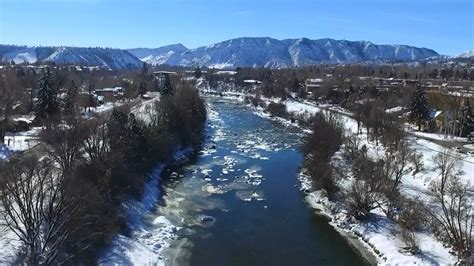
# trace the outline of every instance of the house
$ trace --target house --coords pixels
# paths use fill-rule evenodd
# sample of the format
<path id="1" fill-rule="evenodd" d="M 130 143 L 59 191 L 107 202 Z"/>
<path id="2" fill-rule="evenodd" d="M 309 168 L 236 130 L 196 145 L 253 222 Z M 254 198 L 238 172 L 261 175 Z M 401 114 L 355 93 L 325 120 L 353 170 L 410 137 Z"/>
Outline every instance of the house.
<path id="1" fill-rule="evenodd" d="M 103 97 L 102 100 L 105 101 L 112 102 L 116 100 L 116 98 L 117 98 L 123 95 L 123 88 L 121 87 L 116 87 L 112 88 L 108 88 L 98 89 L 94 91 L 94 94 L 97 95 L 97 98 L 101 96 Z"/>
<path id="2" fill-rule="evenodd" d="M 306 79 L 305 81 L 304 88 L 305 86 L 305 91 L 309 93 L 317 89 L 319 89 L 322 85 L 324 81 L 323 79 L 319 78 L 314 78 L 312 79 Z"/>
<path id="3" fill-rule="evenodd" d="M 262 83 L 261 81 L 249 79 L 250 80 L 244 80 L 243 82 L 248 85 L 261 85 Z"/>

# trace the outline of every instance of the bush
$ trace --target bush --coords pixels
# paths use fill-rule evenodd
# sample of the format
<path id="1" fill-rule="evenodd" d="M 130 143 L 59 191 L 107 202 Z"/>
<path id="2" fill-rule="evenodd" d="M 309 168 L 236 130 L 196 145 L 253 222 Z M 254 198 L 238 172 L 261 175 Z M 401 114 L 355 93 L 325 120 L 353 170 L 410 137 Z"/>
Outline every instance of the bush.
<path id="1" fill-rule="evenodd" d="M 421 230 L 427 223 L 427 216 L 426 207 L 421 201 L 413 199 L 405 199 L 402 206 L 401 210 L 398 216 L 398 222 L 402 228 L 413 231 L 417 231 Z"/>
<path id="2" fill-rule="evenodd" d="M 346 195 L 346 205 L 348 210 L 348 214 L 353 217 L 359 220 L 363 220 L 367 218 L 371 211 L 377 207 L 377 193 L 373 191 L 367 181 L 361 180 L 356 180 L 351 186 L 350 191 Z"/>
<path id="3" fill-rule="evenodd" d="M 401 239 L 405 246 L 404 248 L 409 252 L 414 255 L 419 253 L 420 251 L 419 244 L 419 240 L 417 236 L 416 232 L 413 231 L 405 228 L 402 228 L 401 233 Z"/>
<path id="4" fill-rule="evenodd" d="M 330 164 L 330 161 L 335 152 L 339 149 L 342 142 L 342 136 L 341 127 L 336 118 L 327 117 L 320 113 L 317 113 L 312 120 L 312 133 L 306 139 L 302 147 L 305 158 L 304 162 L 304 166 L 307 170 L 313 181 L 313 184 L 316 189 L 323 189 L 327 193 L 328 197 L 332 197 L 339 189 Z"/>
<path id="5" fill-rule="evenodd" d="M 274 116 L 283 117 L 284 118 L 288 116 L 288 114 L 286 110 L 286 105 L 282 103 L 278 103 L 272 102 L 267 106 L 267 108 L 266 110 L 271 114 L 269 115 Z"/>

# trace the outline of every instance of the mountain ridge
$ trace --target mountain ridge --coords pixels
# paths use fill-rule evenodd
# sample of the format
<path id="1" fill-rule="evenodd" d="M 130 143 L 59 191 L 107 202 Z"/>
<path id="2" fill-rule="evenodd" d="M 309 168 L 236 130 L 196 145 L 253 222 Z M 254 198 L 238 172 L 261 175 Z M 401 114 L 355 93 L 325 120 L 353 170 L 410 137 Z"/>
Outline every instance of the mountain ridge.
<path id="1" fill-rule="evenodd" d="M 2 62 L 11 61 L 19 63 L 53 62 L 59 64 L 75 64 L 106 67 L 113 69 L 130 69 L 139 68 L 144 64 L 138 58 L 127 51 L 122 49 L 91 47 L 52 46 L 30 46 L 0 45 L 0 58 Z"/>
<path id="2" fill-rule="evenodd" d="M 36 62 L 54 62 L 60 64 L 78 64 L 108 67 L 112 69 L 140 68 L 144 62 L 154 65 L 161 65 L 165 64 L 174 66 L 223 68 L 252 67 L 286 68 L 325 63 L 330 64 L 390 61 L 407 62 L 441 57 L 436 51 L 428 48 L 405 45 L 383 44 L 375 44 L 369 41 L 360 41 L 338 40 L 327 38 L 313 40 L 308 38 L 290 39 L 280 40 L 268 37 L 239 37 L 208 45 L 190 49 L 182 44 L 174 44 L 153 48 L 138 48 L 126 49 L 104 48 L 97 47 L 91 48 L 64 46 L 22 46 L 0 45 L 0 61 L 7 61 L 35 63 Z"/>
<path id="3" fill-rule="evenodd" d="M 187 66 L 202 66 L 222 68 L 228 67 L 233 68 L 240 66 L 254 67 L 259 66 L 276 68 L 281 67 L 294 67 L 322 63 L 354 63 L 381 59 L 406 61 L 419 60 L 440 55 L 432 49 L 421 47 L 416 47 L 407 45 L 377 44 L 367 41 L 358 41 L 338 40 L 327 38 L 313 40 L 308 38 L 290 39 L 280 40 L 268 37 L 239 37 L 208 45 L 190 49 L 181 44 L 149 49 L 155 51 L 145 56 L 137 53 L 132 49 L 127 49 L 143 61 L 152 64 L 163 64 Z M 173 49 L 172 46 L 180 46 L 181 50 Z M 163 51 L 163 53 L 156 52 Z"/>

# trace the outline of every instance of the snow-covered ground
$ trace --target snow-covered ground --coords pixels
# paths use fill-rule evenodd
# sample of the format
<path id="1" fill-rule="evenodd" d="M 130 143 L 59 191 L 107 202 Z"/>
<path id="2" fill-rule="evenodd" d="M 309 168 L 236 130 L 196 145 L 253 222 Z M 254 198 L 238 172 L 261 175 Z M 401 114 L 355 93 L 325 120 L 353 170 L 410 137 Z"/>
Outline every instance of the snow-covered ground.
<path id="1" fill-rule="evenodd" d="M 130 199 L 124 203 L 125 217 L 127 224 L 132 231 L 131 235 L 127 236 L 120 234 L 114 237 L 111 245 L 102 253 L 99 263 L 105 265 L 164 265 L 164 259 L 161 255 L 162 250 L 169 246 L 169 240 L 176 238 L 176 234 L 177 228 L 163 216 L 159 216 L 155 218 L 150 222 L 146 221 L 152 214 L 156 204 L 160 198 L 159 183 L 159 176 L 164 166 L 160 165 L 155 168 L 145 185 L 144 191 L 140 200 Z"/>
<path id="2" fill-rule="evenodd" d="M 104 252 L 101 263 L 108 265 L 110 260 L 120 264 L 151 265 L 161 265 L 162 258 L 158 255 L 162 249 L 166 247 L 167 243 L 173 236 L 177 228 L 163 217 L 158 217 L 146 226 L 144 221 L 153 208 L 159 198 L 158 182 L 159 174 L 163 166 L 157 166 L 152 172 L 145 186 L 145 190 L 140 200 L 129 200 L 124 203 L 127 221 L 133 230 L 133 235 L 129 237 L 122 235 L 117 235 L 114 239 L 112 244 L 108 250 Z M 33 127 L 28 131 L 16 133 L 6 133 L 4 145 L 0 145 L 0 160 L 6 159 L 18 151 L 24 151 L 32 148 L 38 144 L 38 136 L 42 129 L 41 127 Z M 6 227 L 0 224 L 0 265 L 8 265 L 12 264 L 16 257 L 17 253 L 21 247 L 21 243 L 16 235 Z M 158 95 L 152 94 L 153 98 L 143 102 L 139 102 L 136 106 L 132 108 L 132 112 L 136 113 L 140 118 L 146 121 L 148 113 L 143 111 L 159 99 Z M 113 108 L 124 104 L 123 102 L 111 103 L 110 102 L 95 108 L 91 108 L 91 111 L 85 115 L 100 114 L 110 112 Z M 188 149 L 182 149 L 174 155 L 177 160 L 183 159 L 189 151 Z M 154 243 L 153 247 L 147 244 Z M 139 239 L 144 241 L 137 241 Z"/>
<path id="3" fill-rule="evenodd" d="M 29 149 L 35 146 L 38 142 L 38 135 L 41 131 L 41 127 L 33 127 L 28 131 L 16 133 L 11 133 L 7 132 L 5 137 L 5 141 L 4 144 L 7 149 L 11 151 L 24 151 Z"/>
<path id="4" fill-rule="evenodd" d="M 14 152 L 7 147 L 6 147 L 2 145 L 0 145 L 0 160 L 4 160 L 10 157 Z"/>
<path id="5" fill-rule="evenodd" d="M 342 203 L 329 201 L 320 191 L 311 191 L 311 181 L 309 177 L 301 174 L 300 179 L 302 186 L 302 190 L 308 191 L 306 199 L 310 206 L 332 219 L 331 224 L 336 228 L 360 239 L 368 249 L 377 255 L 379 264 L 394 265 L 416 264 L 427 265 L 454 265 L 458 259 L 451 254 L 449 249 L 430 232 L 416 232 L 420 244 L 421 253 L 415 256 L 404 252 L 402 243 L 400 239 L 400 229 L 398 225 L 389 219 L 380 211 L 374 209 L 373 214 L 378 219 L 365 223 L 359 222 L 353 219 L 349 219 Z M 415 175 L 409 174 L 403 177 L 401 188 L 402 193 L 407 197 L 419 198 L 423 196 L 423 192 L 428 191 L 430 185 L 439 175 L 434 172 L 433 157 L 446 148 L 428 140 L 410 136 L 408 139 L 410 147 L 423 155 L 423 164 L 425 170 Z M 357 134 L 357 122 L 351 118 L 349 112 L 341 108 L 328 105 L 320 106 L 307 102 L 300 102 L 289 99 L 285 101 L 287 111 L 294 114 L 314 114 L 320 111 L 329 110 L 345 115 L 341 117 L 347 130 L 352 134 L 357 135 L 360 140 L 360 145 L 367 145 L 368 153 L 374 158 L 380 158 L 385 151 L 384 147 L 371 141 L 366 134 Z M 464 173 L 463 180 L 470 185 L 474 184 L 474 155 L 454 154 L 462 164 L 462 169 Z M 344 161 L 341 150 L 335 155 L 334 160 L 344 165 L 345 173 L 349 178 L 349 182 L 340 186 L 348 188 L 350 180 L 350 166 Z M 243 101 L 245 94 L 233 92 L 225 92 L 224 97 Z M 264 99 L 263 100 L 268 103 L 277 99 Z M 430 134 L 435 140 L 442 137 Z M 261 114 L 263 109 L 261 108 L 256 111 Z M 281 118 L 272 118 L 281 122 Z M 288 121 L 282 121 L 287 124 L 293 124 Z M 426 138 L 426 134 L 422 136 Z"/>
<path id="6" fill-rule="evenodd" d="M 433 140 L 455 141 L 458 142 L 467 142 L 467 138 L 448 135 L 438 133 L 434 133 L 420 132 L 415 130 L 411 130 L 410 132 L 415 135 L 421 137 Z"/>
<path id="7" fill-rule="evenodd" d="M 400 229 L 398 225 L 388 219 L 380 212 L 373 211 L 380 219 L 367 223 L 347 222 L 346 216 L 342 207 L 337 208 L 334 212 L 333 204 L 323 197 L 317 192 L 308 193 L 307 199 L 310 204 L 316 208 L 328 212 L 329 215 L 334 218 L 332 223 L 337 226 L 360 236 L 367 243 L 379 251 L 380 263 L 392 265 L 399 264 L 442 264 L 440 265 L 454 264 L 457 258 L 450 254 L 447 248 L 431 234 L 427 232 L 417 233 L 420 242 L 421 254 L 416 256 L 406 254 L 402 249 L 403 245 L 399 238 Z M 445 149 L 434 143 L 427 140 L 414 137 L 409 137 L 409 141 L 411 148 L 423 154 L 423 163 L 426 170 L 414 176 L 410 174 L 403 177 L 402 191 L 406 196 L 416 197 L 420 197 L 420 192 L 427 191 L 432 181 L 436 179 L 438 175 L 433 170 L 433 164 L 432 160 L 433 156 Z M 474 180 L 474 157 L 457 154 L 459 160 L 463 162 L 464 180 L 472 184 Z M 376 146 L 368 138 L 367 134 L 360 134 L 361 145 L 367 145 L 370 154 L 375 158 L 380 158 L 384 152 L 383 146 Z M 304 104 L 287 101 L 287 109 L 291 112 L 297 112 L 318 111 L 318 108 L 305 106 Z M 343 117 L 345 127 L 353 134 L 357 134 L 357 121 L 347 117 Z M 300 178 L 310 180 L 303 176 Z"/>

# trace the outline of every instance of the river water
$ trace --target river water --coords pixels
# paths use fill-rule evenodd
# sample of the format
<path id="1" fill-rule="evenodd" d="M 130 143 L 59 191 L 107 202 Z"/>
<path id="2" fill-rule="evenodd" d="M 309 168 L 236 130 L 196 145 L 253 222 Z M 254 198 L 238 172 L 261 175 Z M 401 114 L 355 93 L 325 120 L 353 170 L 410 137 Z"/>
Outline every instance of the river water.
<path id="1" fill-rule="evenodd" d="M 163 216 L 173 224 L 180 228 L 170 247 L 164 250 L 164 257 L 168 265 L 363 265 L 367 264 L 356 250 L 349 245 L 343 237 L 332 228 L 324 217 L 318 215 L 305 203 L 303 194 L 298 188 L 297 174 L 302 161 L 302 155 L 298 148 L 303 135 L 296 129 L 288 128 L 278 123 L 258 116 L 245 106 L 224 99 L 208 98 L 208 104 L 210 109 L 207 127 L 207 137 L 202 151 L 192 157 L 187 163 L 166 169 L 161 175 L 161 198 L 155 212 L 157 216 Z"/>

